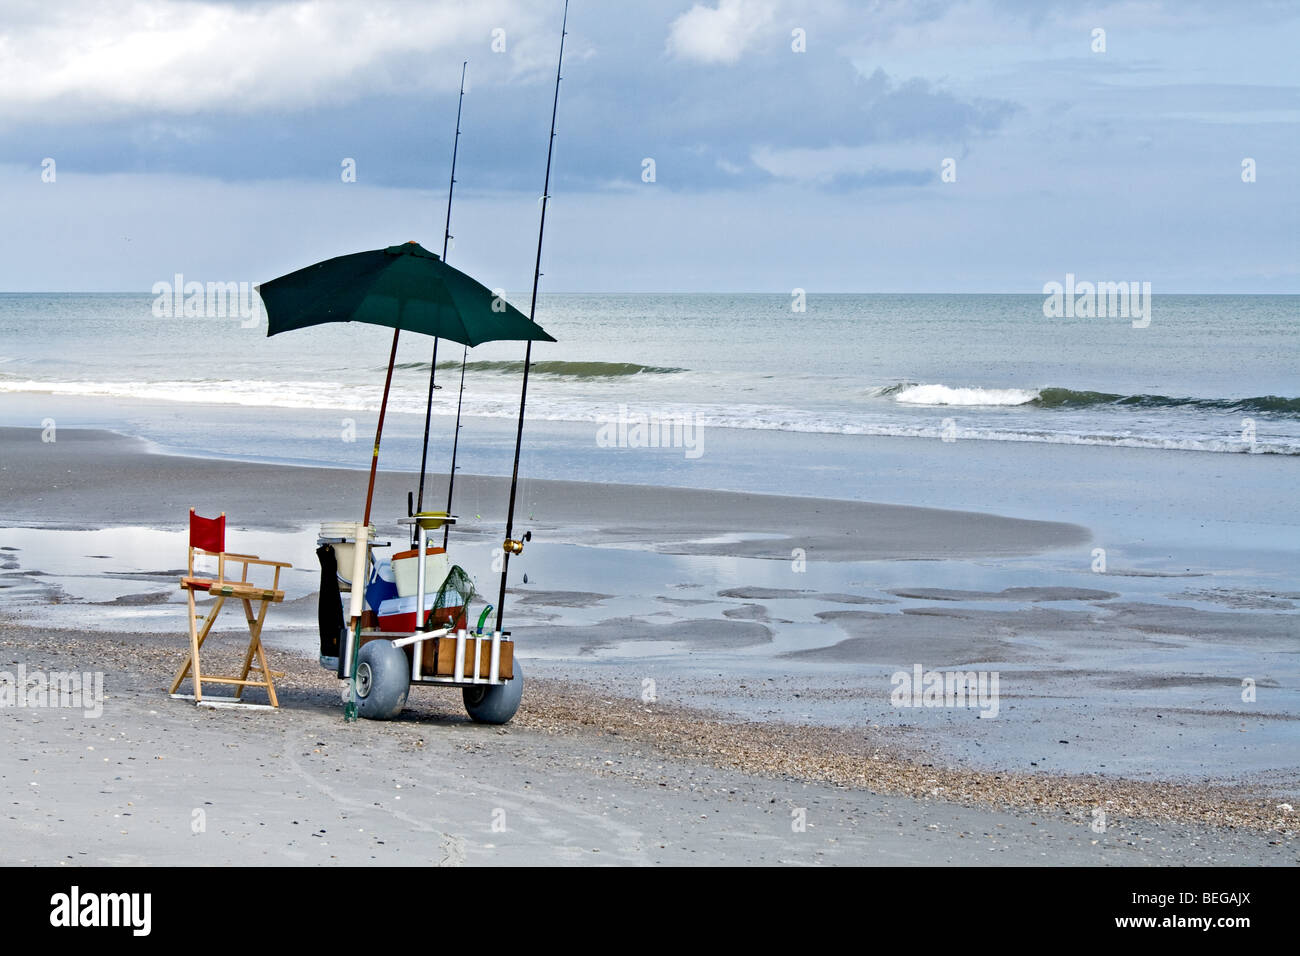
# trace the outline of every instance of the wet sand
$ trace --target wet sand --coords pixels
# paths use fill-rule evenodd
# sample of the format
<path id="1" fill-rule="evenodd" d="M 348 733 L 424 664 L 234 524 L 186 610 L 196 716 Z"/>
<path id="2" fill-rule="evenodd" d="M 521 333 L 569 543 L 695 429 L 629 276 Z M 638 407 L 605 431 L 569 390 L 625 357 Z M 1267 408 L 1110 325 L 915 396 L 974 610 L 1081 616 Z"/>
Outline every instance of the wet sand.
<path id="1" fill-rule="evenodd" d="M 549 540 L 652 547 L 667 553 L 791 559 L 794 548 L 802 549 L 807 560 L 934 559 L 1028 554 L 1087 542 L 1087 530 L 1073 524 L 1015 519 L 977 513 L 783 496 L 533 479 L 521 482 L 518 520 Z M 54 443 L 41 443 L 39 429 L 0 428 L 0 523 L 81 529 L 116 524 L 182 527 L 192 506 L 204 515 L 225 511 L 235 527 L 294 529 L 362 513 L 366 480 L 355 471 L 250 463 L 147 454 L 147 443 L 106 432 L 61 428 Z M 486 530 L 504 524 L 509 482 L 504 478 L 457 475 L 457 500 L 466 523 L 458 530 Z M 376 522 L 396 518 L 418 481 L 412 474 L 380 473 L 375 489 Z M 433 488 L 445 489 L 445 476 L 432 475 Z"/>

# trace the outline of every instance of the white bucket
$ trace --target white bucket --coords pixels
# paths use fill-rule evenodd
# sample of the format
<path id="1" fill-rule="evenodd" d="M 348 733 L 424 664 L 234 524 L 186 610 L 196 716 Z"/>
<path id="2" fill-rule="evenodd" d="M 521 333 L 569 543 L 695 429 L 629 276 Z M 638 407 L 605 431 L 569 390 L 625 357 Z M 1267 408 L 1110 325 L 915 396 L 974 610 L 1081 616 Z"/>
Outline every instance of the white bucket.
<path id="1" fill-rule="evenodd" d="M 418 582 L 418 552 L 413 550 L 393 554 L 391 565 L 399 597 L 412 597 L 417 594 Z M 428 548 L 426 552 L 425 565 L 425 594 L 435 594 L 446 579 L 450 569 L 449 557 L 439 548 Z"/>
<path id="2" fill-rule="evenodd" d="M 345 584 L 350 584 L 355 552 L 355 538 L 357 523 L 341 521 L 322 521 L 319 535 L 321 539 L 334 538 L 343 538 L 343 542 L 333 544 L 337 561 L 339 581 Z M 369 528 L 369 538 L 373 543 L 376 533 L 375 528 L 372 524 Z"/>

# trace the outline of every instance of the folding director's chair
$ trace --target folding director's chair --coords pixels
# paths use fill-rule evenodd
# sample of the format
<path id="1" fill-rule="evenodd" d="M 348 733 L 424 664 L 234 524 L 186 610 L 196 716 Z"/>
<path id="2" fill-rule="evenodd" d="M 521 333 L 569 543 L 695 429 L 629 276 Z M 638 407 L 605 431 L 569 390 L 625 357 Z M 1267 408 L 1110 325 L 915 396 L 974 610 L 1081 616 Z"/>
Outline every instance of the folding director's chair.
<path id="1" fill-rule="evenodd" d="M 225 512 L 217 519 L 202 518 L 191 508 L 187 574 L 179 583 L 188 596 L 190 647 L 187 659 L 176 675 L 169 692 L 173 698 L 188 699 L 207 706 L 268 707 L 242 701 L 243 690 L 249 686 L 266 688 L 271 708 L 279 707 L 273 679 L 284 675 L 269 669 L 261 639 L 262 629 L 270 604 L 284 601 L 284 592 L 278 588 L 281 568 L 293 567 L 290 563 L 264 560 L 256 556 L 225 552 Z M 228 598 L 241 601 L 251 636 L 239 676 L 211 676 L 201 673 L 200 652 Z M 195 576 L 195 555 L 208 555 L 216 558 L 218 567 L 215 579 Z M 274 579 L 269 589 L 248 580 L 250 565 L 274 567 Z M 235 696 L 203 699 L 203 682 L 236 685 Z M 203 615 L 198 613 L 195 595 L 204 591 L 216 599 Z M 193 695 L 178 694 L 181 683 L 192 674 Z M 242 567 L 238 579 L 226 579 L 227 564 L 237 564 Z M 255 672 L 261 679 L 249 677 Z M 259 605 L 255 614 L 254 601 Z"/>

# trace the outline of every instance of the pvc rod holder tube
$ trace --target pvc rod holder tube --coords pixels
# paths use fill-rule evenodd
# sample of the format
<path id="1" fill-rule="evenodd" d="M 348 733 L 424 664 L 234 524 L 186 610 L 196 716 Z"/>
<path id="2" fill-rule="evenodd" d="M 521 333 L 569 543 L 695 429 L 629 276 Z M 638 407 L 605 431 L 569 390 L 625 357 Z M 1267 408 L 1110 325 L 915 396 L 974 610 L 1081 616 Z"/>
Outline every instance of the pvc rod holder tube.
<path id="1" fill-rule="evenodd" d="M 496 684 L 500 682 L 500 655 L 501 633 L 498 631 L 493 633 L 491 640 L 489 683 Z"/>
<path id="2" fill-rule="evenodd" d="M 417 631 L 423 631 L 426 621 L 424 610 L 425 596 L 425 589 L 427 532 L 422 522 L 417 521 L 417 582 L 416 613 L 415 618 Z M 421 677 L 421 665 L 422 651 L 412 653 L 412 664 L 411 677 L 413 681 L 419 681 Z"/>

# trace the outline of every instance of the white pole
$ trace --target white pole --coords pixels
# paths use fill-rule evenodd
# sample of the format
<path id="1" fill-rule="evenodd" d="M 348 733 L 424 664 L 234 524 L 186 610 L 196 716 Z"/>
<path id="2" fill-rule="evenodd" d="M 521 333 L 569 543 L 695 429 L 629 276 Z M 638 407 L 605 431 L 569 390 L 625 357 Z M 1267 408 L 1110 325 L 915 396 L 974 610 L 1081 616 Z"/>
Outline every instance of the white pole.
<path id="1" fill-rule="evenodd" d="M 369 554 L 369 525 L 363 522 L 353 525 L 355 542 L 350 590 L 349 621 L 342 653 L 343 667 L 343 676 L 346 680 L 351 678 L 353 650 L 356 639 L 356 623 L 363 613 L 367 569 Z"/>
<path id="2" fill-rule="evenodd" d="M 492 636 L 491 641 L 490 664 L 489 682 L 496 685 L 500 680 L 500 655 L 501 635 L 500 631 L 495 631 Z"/>
<path id="3" fill-rule="evenodd" d="M 427 532 L 421 520 L 417 516 L 417 575 L 416 632 L 422 630 L 424 622 L 425 586 L 426 565 Z M 412 658 L 412 680 L 417 681 L 421 679 L 421 663 L 422 649 L 418 646 L 413 649 Z"/>

